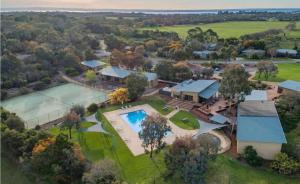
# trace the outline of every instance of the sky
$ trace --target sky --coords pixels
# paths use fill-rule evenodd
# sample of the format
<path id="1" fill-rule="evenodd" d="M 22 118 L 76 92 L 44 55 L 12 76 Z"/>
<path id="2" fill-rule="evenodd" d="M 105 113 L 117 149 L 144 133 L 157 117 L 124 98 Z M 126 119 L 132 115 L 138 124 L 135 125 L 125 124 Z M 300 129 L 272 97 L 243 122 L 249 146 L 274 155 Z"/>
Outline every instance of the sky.
<path id="1" fill-rule="evenodd" d="M 182 9 L 180 10 L 187 9 L 224 9 L 247 8 L 300 8 L 300 0 L 1 0 L 1 8 L 31 8 L 35 7 L 56 8 L 69 8 L 92 9 L 159 9 Z"/>

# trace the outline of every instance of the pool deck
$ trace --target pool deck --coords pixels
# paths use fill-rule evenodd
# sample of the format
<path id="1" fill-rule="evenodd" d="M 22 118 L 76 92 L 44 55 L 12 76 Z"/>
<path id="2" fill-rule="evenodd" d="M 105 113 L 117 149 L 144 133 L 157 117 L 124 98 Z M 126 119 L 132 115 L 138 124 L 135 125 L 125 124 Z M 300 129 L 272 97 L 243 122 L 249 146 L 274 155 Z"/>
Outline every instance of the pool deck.
<path id="1" fill-rule="evenodd" d="M 104 115 L 114 128 L 119 134 L 120 136 L 127 145 L 129 149 L 130 149 L 134 156 L 140 155 L 145 153 L 144 149 L 142 146 L 142 140 L 139 138 L 138 133 L 133 130 L 128 123 L 123 120 L 120 115 L 126 113 L 133 112 L 131 111 L 143 110 L 149 115 L 160 113 L 154 109 L 154 108 L 147 104 L 143 104 L 145 105 L 140 105 L 131 107 L 126 109 L 119 109 L 114 111 L 106 112 L 105 111 Z M 168 120 L 168 123 L 171 127 L 172 131 L 172 135 L 168 135 L 165 139 L 164 141 L 168 144 L 172 144 L 176 137 L 188 136 L 192 136 L 196 134 L 198 130 L 186 130 L 179 127 L 172 123 L 168 118 L 169 116 L 167 115 L 163 117 L 166 117 Z"/>

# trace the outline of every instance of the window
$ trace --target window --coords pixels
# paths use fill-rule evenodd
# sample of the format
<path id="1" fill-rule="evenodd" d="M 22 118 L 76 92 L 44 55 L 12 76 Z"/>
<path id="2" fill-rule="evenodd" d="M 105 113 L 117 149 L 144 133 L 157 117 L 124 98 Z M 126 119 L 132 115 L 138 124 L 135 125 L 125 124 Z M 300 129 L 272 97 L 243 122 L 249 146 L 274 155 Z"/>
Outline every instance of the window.
<path id="1" fill-rule="evenodd" d="M 191 101 L 193 101 L 193 96 L 189 95 L 185 95 L 184 98 L 184 100 Z"/>

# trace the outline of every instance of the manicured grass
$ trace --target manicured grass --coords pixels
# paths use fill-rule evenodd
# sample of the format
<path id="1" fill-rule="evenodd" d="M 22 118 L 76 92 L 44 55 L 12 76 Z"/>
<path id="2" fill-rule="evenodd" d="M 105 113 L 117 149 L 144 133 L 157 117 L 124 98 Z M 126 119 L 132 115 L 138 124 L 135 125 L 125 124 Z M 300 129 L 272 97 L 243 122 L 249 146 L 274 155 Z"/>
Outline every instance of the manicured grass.
<path id="1" fill-rule="evenodd" d="M 123 104 L 123 106 L 129 105 L 133 106 L 137 105 L 148 104 L 150 105 L 160 113 L 164 115 L 165 115 L 171 112 L 174 109 L 171 107 L 166 108 L 168 109 L 164 109 L 165 105 L 166 107 L 166 102 L 162 97 L 158 95 L 153 95 L 155 96 L 144 97 L 134 102 Z M 105 109 L 107 110 L 105 111 L 110 111 L 115 110 L 121 108 L 122 105 L 111 105 Z"/>
<path id="2" fill-rule="evenodd" d="M 199 124 L 198 121 L 196 117 L 190 113 L 185 111 L 180 111 L 170 118 L 170 119 L 172 122 L 181 128 L 189 130 L 197 129 L 199 128 Z M 185 119 L 187 120 L 184 120 Z"/>
<path id="3" fill-rule="evenodd" d="M 204 30 L 211 29 L 218 33 L 219 36 L 224 38 L 235 37 L 239 37 L 243 35 L 248 34 L 265 31 L 265 30 L 272 29 L 281 29 L 285 28 L 288 23 L 289 22 L 281 21 L 242 21 L 238 22 L 231 22 L 213 23 L 209 24 L 189 25 L 168 26 L 158 27 L 147 27 L 140 29 L 143 30 L 156 30 L 172 32 L 176 32 L 178 33 L 180 37 L 185 38 L 187 35 L 187 31 L 192 28 L 199 27 L 200 27 Z M 293 33 L 293 36 L 297 35 L 297 33 Z M 297 24 L 300 24 L 298 21 Z"/>
<path id="4" fill-rule="evenodd" d="M 107 109 L 100 109 L 98 112 L 98 117 L 103 123 L 105 129 L 113 135 L 105 135 L 100 133 L 84 132 L 79 133 L 75 129 L 72 141 L 79 143 L 86 158 L 94 162 L 106 158 L 115 160 L 119 165 L 122 171 L 123 178 L 130 184 L 142 183 L 145 184 L 155 183 L 164 184 L 170 184 L 183 183 L 179 181 L 169 180 L 163 181 L 163 174 L 165 170 L 163 152 L 156 154 L 151 160 L 148 155 L 142 155 L 135 157 L 132 155 L 130 151 L 114 129 L 101 113 L 107 111 Z M 206 183 L 210 184 L 219 183 L 229 183 L 236 184 L 245 183 L 254 184 L 258 183 L 265 184 L 269 183 L 276 184 L 289 183 L 293 184 L 299 183 L 300 179 L 282 176 L 270 171 L 266 171 L 250 167 L 232 159 L 230 157 L 220 155 L 215 162 L 211 162 L 206 175 Z M 56 135 L 61 131 L 57 128 L 52 128 L 51 132 Z M 82 127 L 88 127 L 93 124 L 87 122 L 82 123 Z M 68 131 L 62 131 L 66 133 Z"/>
<path id="5" fill-rule="evenodd" d="M 300 64 L 284 63 L 276 65 L 278 66 L 278 73 L 275 77 L 273 76 L 269 78 L 268 77 L 268 81 L 281 82 L 281 81 L 290 80 L 300 81 Z M 266 80 L 264 76 L 263 77 L 263 73 L 259 79 L 258 75 L 258 73 L 255 78 L 255 79 L 260 80 Z"/>
<path id="6" fill-rule="evenodd" d="M 257 168 L 251 167 L 245 164 L 240 163 L 239 161 L 235 160 L 230 157 L 225 155 L 222 155 L 217 158 L 215 162 L 210 162 L 208 170 L 206 174 L 206 183 L 225 184 L 231 183 L 234 184 L 293 184 L 300 183 L 300 177 L 297 178 L 289 176 L 285 176 L 277 174 L 270 170 L 264 170 Z"/>
<path id="7" fill-rule="evenodd" d="M 1 183 L 6 184 L 30 184 L 34 183 L 32 179 L 22 172 L 20 168 L 16 164 L 12 162 L 8 159 L 2 155 L 1 158 Z"/>
<path id="8" fill-rule="evenodd" d="M 72 142 L 80 144 L 83 153 L 88 160 L 95 162 L 105 158 L 112 159 L 120 166 L 123 179 L 127 181 L 130 184 L 134 184 L 138 183 L 149 184 L 155 183 L 164 184 L 178 184 L 183 182 L 171 179 L 165 180 L 162 178 L 165 171 L 164 156 L 164 150 L 158 154 L 154 154 L 154 158 L 150 160 L 149 155 L 144 154 L 139 156 L 133 156 L 131 152 L 115 130 L 107 120 L 102 113 L 116 109 L 120 107 L 115 105 L 99 109 L 97 116 L 99 120 L 103 123 L 103 127 L 112 135 L 106 135 L 101 133 L 85 132 L 81 132 L 73 129 L 72 134 Z M 227 156 L 219 156 L 216 161 L 211 163 L 206 175 L 206 180 L 208 184 L 219 183 L 231 183 L 235 184 L 246 183 L 272 183 L 276 184 L 287 183 L 295 184 L 299 182 L 299 180 L 278 175 L 272 172 L 253 168 L 234 160 Z M 148 97 L 138 102 L 132 103 L 132 105 L 144 104 L 147 100 L 148 103 L 152 98 L 154 102 L 162 100 L 158 95 L 153 97 Z M 50 131 L 54 136 L 61 132 L 67 134 L 68 134 L 68 130 L 61 130 L 57 127 L 53 127 Z M 81 128 L 86 128 L 94 124 L 86 121 L 81 124 Z M 183 112 L 178 114 L 181 115 L 186 112 Z M 190 114 L 184 117 L 189 117 Z"/>
<path id="9" fill-rule="evenodd" d="M 154 179 L 158 182 L 162 179 L 161 176 L 164 171 L 163 153 L 155 154 L 153 159 L 149 159 L 149 155 L 144 154 L 136 157 L 132 155 L 132 154 L 126 145 L 103 115 L 100 113 L 107 110 L 101 109 L 98 116 L 107 131 L 111 133 L 111 135 L 106 135 L 101 133 L 85 132 L 78 132 L 74 130 L 73 138 L 72 140 L 80 144 L 83 153 L 87 159 L 94 162 L 106 158 L 113 159 L 122 169 L 122 176 L 129 184 L 142 183 L 152 183 Z M 57 128 L 53 128 L 49 131 L 55 135 L 61 131 Z M 88 127 L 93 124 L 87 122 L 82 123 L 82 127 Z M 67 134 L 67 131 L 62 131 L 66 134 Z"/>

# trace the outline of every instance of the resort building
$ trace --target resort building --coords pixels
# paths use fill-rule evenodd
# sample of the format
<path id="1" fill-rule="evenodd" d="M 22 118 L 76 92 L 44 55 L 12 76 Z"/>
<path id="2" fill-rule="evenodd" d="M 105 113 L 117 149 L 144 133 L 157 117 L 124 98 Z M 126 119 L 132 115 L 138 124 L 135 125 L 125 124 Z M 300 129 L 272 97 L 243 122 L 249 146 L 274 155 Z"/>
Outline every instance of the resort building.
<path id="1" fill-rule="evenodd" d="M 286 139 L 282 128 L 281 123 L 276 110 L 275 105 L 273 101 L 246 101 L 240 103 L 238 107 L 237 122 L 237 152 L 241 154 L 243 153 L 246 146 L 252 146 L 262 158 L 270 160 L 274 159 L 274 156 L 280 152 L 283 143 L 286 143 Z"/>
<path id="2" fill-rule="evenodd" d="M 296 57 L 298 52 L 296 51 L 298 50 L 288 49 L 278 49 L 276 50 L 277 56 L 282 57 Z"/>
<path id="3" fill-rule="evenodd" d="M 87 61 L 82 61 L 81 64 L 85 66 L 87 69 L 91 69 L 97 71 L 104 67 L 104 66 L 107 64 L 98 60 L 85 60 Z"/>
<path id="4" fill-rule="evenodd" d="M 242 55 L 243 55 L 248 58 L 254 58 L 252 57 L 262 58 L 264 57 L 266 52 L 264 50 L 254 49 L 249 49 L 242 51 Z"/>
<path id="5" fill-rule="evenodd" d="M 288 81 L 285 81 L 279 84 L 278 87 L 278 93 L 287 92 L 300 92 L 300 82 L 290 80 L 286 80 Z"/>
<path id="6" fill-rule="evenodd" d="M 187 80 L 183 82 L 182 82 L 171 88 L 171 96 L 173 97 L 180 98 L 180 99 L 194 102 L 199 103 L 199 102 L 208 101 L 212 99 L 213 98 L 218 96 L 219 82 L 216 80 Z"/>
<path id="7" fill-rule="evenodd" d="M 204 50 L 206 51 L 193 51 L 193 54 L 195 58 L 205 59 L 209 59 L 209 56 L 214 53 L 217 53 L 214 51 Z"/>
<path id="8" fill-rule="evenodd" d="M 250 94 L 245 96 L 245 101 L 267 101 L 268 99 L 267 95 L 267 91 L 265 90 L 252 90 Z"/>
<path id="9" fill-rule="evenodd" d="M 132 73 L 138 73 L 143 75 L 147 78 L 148 82 L 148 87 L 153 87 L 157 85 L 158 83 L 158 78 L 156 73 L 144 72 L 138 72 L 130 70 L 128 70 L 113 66 L 109 66 L 104 68 L 99 72 L 102 80 L 109 81 L 117 82 L 121 83 L 125 83 L 128 76 Z"/>

